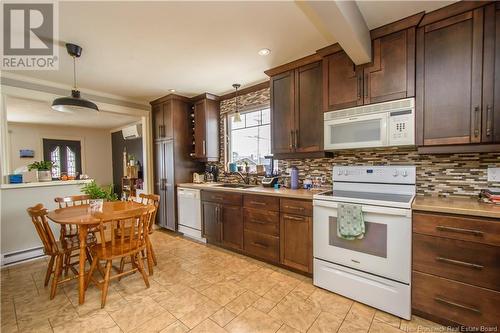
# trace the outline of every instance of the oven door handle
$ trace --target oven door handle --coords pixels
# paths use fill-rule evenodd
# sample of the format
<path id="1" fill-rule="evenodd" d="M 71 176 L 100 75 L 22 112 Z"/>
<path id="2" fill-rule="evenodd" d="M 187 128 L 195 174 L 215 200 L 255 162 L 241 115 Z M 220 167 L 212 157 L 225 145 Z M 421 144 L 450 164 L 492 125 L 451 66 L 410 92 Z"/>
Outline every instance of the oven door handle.
<path id="1" fill-rule="evenodd" d="M 362 213 L 371 213 L 383 215 L 402 216 L 407 217 L 411 217 L 411 210 L 409 209 L 396 208 L 386 207 L 373 206 L 369 205 L 362 205 Z M 314 208 L 329 208 L 338 209 L 338 203 L 336 202 L 320 200 L 314 200 L 313 203 Z"/>

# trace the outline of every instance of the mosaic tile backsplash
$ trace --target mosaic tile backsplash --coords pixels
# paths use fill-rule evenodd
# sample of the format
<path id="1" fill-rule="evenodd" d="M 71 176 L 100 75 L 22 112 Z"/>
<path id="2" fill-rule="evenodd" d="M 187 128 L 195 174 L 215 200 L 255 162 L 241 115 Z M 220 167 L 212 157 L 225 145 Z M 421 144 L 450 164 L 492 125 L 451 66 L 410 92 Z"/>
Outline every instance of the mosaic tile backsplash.
<path id="1" fill-rule="evenodd" d="M 426 154 L 418 154 L 415 149 L 389 148 L 377 149 L 345 151 L 338 152 L 331 158 L 284 160 L 277 161 L 280 173 L 285 173 L 286 169 L 295 165 L 299 170 L 299 176 L 301 180 L 309 175 L 313 177 L 326 177 L 328 183 L 331 184 L 332 170 L 333 165 L 415 165 L 417 169 L 417 194 L 422 195 L 445 196 L 476 196 L 481 189 L 488 187 L 500 187 L 500 183 L 487 183 L 487 167 L 500 167 L 500 152 L 496 153 L 439 154 L 434 155 Z M 241 96 L 238 102 L 241 108 L 250 108 L 255 106 L 268 104 L 270 96 L 268 88 Z M 221 111 L 220 142 L 224 143 L 225 131 L 225 113 L 234 111 L 234 99 L 221 101 Z M 220 181 L 235 182 L 242 181 L 238 176 L 221 174 Z M 220 150 L 221 161 L 224 161 L 225 147 L 222 143 Z M 259 177 L 253 176 L 250 182 L 255 184 L 259 182 Z M 224 162 L 218 163 L 220 170 L 224 170 Z"/>

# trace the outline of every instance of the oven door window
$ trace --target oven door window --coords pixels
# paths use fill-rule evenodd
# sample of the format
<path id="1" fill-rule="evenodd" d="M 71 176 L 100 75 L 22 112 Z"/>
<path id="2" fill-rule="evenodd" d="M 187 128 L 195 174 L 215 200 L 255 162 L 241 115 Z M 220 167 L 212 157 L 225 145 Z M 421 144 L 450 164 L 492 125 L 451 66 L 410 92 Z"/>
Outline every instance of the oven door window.
<path id="1" fill-rule="evenodd" d="M 330 245 L 354 251 L 372 255 L 384 258 L 387 258 L 387 225 L 379 223 L 365 222 L 365 234 L 362 239 L 350 240 L 346 240 L 338 237 L 337 232 L 337 218 L 330 216 L 329 219 L 329 243 Z"/>

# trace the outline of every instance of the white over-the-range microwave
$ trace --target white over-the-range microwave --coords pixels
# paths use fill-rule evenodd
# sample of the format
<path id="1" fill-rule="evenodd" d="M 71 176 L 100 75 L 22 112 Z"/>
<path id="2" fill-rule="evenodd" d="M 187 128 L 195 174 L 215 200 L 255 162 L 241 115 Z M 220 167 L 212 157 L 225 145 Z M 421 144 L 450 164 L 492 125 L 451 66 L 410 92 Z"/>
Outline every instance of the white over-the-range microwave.
<path id="1" fill-rule="evenodd" d="M 346 109 L 328 112 L 324 114 L 324 150 L 332 150 L 396 146 L 407 146 L 415 144 L 415 115 L 414 98 L 410 98 L 394 101 L 355 107 Z"/>

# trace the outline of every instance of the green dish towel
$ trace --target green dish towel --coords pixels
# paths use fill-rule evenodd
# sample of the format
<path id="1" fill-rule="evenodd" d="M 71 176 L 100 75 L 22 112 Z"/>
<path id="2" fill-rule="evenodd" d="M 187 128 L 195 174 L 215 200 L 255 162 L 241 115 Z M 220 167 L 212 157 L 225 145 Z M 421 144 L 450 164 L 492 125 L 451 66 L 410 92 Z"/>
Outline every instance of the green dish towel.
<path id="1" fill-rule="evenodd" d="M 365 229 L 365 225 L 362 210 L 362 206 L 354 204 L 338 203 L 337 224 L 337 237 L 348 240 L 361 239 L 364 237 Z"/>

